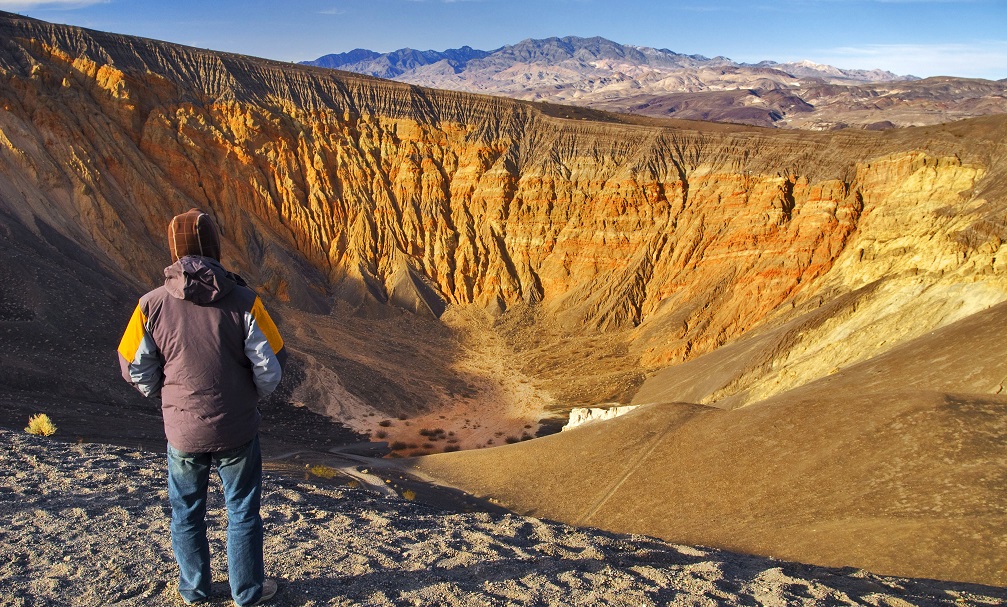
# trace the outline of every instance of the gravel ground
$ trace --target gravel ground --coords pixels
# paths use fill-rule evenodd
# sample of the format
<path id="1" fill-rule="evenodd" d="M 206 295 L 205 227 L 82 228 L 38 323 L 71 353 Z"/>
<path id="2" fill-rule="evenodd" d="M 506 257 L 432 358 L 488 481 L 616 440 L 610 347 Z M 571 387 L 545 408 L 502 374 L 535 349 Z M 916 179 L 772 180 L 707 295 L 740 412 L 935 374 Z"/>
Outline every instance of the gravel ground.
<path id="1" fill-rule="evenodd" d="M 380 606 L 419 605 L 444 606 L 691 605 L 1007 605 L 1007 589 L 933 581 L 881 577 L 861 570 L 822 568 L 702 548 L 679 546 L 643 536 L 619 535 L 507 514 L 454 513 L 321 480 L 303 481 L 286 475 L 266 474 L 264 505 L 267 573 L 277 579 L 281 589 L 272 603 L 278 606 L 351 605 Z M 163 455 L 98 444 L 71 444 L 0 429 L 0 518 L 0 604 L 13 606 L 122 605 L 184 605 L 175 590 L 176 570 L 170 547 Z M 224 557 L 226 516 L 218 490 L 211 490 L 210 536 L 215 583 L 213 604 L 230 604 Z"/>

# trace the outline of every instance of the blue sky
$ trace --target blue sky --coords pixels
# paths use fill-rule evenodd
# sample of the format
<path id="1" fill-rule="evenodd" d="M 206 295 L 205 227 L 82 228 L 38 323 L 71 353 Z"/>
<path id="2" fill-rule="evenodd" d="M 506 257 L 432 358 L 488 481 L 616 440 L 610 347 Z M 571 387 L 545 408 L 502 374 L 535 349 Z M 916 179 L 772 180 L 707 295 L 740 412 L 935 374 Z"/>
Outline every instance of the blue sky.
<path id="1" fill-rule="evenodd" d="M 466 45 L 489 50 L 526 39 L 568 35 L 605 37 L 621 43 L 666 48 L 681 53 L 723 56 L 743 62 L 808 60 L 848 68 L 880 68 L 921 77 L 943 75 L 997 79 L 1007 78 L 1007 0 L 667 0 L 301 0 L 273 1 L 247 0 L 86 0 L 32 1 L 0 0 L 0 8 L 48 21 L 281 60 L 300 61 L 362 47 L 383 52 L 405 47 L 440 50 Z"/>

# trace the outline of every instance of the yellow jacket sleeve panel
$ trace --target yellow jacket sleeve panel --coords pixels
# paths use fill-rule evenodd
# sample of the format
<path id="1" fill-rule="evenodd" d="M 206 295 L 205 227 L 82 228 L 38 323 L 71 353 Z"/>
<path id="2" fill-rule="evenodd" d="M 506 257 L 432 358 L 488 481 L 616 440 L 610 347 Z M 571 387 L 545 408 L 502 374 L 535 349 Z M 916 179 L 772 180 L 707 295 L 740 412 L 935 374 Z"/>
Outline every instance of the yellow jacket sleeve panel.
<path id="1" fill-rule="evenodd" d="M 143 311 L 142 306 L 138 304 L 118 346 L 118 356 L 122 376 L 147 397 L 159 394 L 163 381 L 163 365 L 160 354 L 148 330 L 148 320 Z"/>
<path id="2" fill-rule="evenodd" d="M 133 362 L 146 332 L 145 327 L 147 320 L 142 310 L 140 305 L 137 305 L 119 344 L 118 348 L 118 352 L 123 359 L 128 362 Z"/>
<path id="3" fill-rule="evenodd" d="M 268 341 L 274 353 L 278 353 L 284 348 L 284 342 L 275 324 L 265 309 L 260 298 L 256 297 L 251 312 L 253 318 Z"/>
<path id="4" fill-rule="evenodd" d="M 252 362 L 253 378 L 259 397 L 265 397 L 274 391 L 280 382 L 287 355 L 283 341 L 275 324 L 265 309 L 260 299 L 256 297 L 251 310 L 245 316 L 245 355 Z"/>

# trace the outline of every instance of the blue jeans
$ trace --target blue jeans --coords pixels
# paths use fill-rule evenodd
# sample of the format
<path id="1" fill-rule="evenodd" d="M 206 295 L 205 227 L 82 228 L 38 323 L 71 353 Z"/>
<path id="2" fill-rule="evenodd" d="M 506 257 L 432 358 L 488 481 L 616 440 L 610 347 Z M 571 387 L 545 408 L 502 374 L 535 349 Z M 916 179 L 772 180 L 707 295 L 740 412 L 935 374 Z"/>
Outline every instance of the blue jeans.
<path id="1" fill-rule="evenodd" d="M 171 532 L 172 546 L 179 569 L 179 593 L 187 603 L 201 602 L 209 598 L 211 589 L 210 557 L 205 518 L 208 484 L 211 464 L 215 463 L 221 480 L 227 509 L 227 557 L 230 588 L 233 600 L 239 605 L 253 604 L 261 597 L 264 578 L 263 545 L 263 528 L 260 514 L 261 474 L 262 466 L 258 436 L 250 442 L 233 450 L 211 453 L 184 453 L 168 444 L 168 493 L 172 509 Z"/>

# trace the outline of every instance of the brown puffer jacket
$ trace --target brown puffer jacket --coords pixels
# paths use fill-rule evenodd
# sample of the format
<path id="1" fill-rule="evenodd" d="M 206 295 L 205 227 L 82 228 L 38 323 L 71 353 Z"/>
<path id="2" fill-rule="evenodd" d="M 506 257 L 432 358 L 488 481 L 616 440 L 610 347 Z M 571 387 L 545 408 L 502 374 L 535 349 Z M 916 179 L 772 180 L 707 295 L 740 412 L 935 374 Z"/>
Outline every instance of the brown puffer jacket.
<path id="1" fill-rule="evenodd" d="M 165 285 L 142 296 L 118 348 L 122 376 L 147 396 L 160 395 L 166 436 L 172 446 L 183 452 L 200 453 L 227 450 L 244 444 L 257 435 L 260 417 L 256 401 L 272 392 L 280 381 L 286 356 L 282 338 L 258 297 L 239 277 L 228 272 L 214 259 L 198 256 L 187 256 L 165 269 Z"/>

